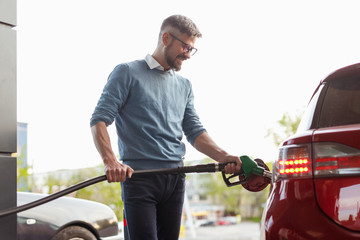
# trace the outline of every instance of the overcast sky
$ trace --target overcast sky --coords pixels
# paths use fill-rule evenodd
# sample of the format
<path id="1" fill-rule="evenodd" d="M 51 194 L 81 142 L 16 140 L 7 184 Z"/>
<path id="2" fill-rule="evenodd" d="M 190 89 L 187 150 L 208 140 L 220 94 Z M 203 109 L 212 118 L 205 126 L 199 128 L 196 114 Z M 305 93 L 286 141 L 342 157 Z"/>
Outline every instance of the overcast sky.
<path id="1" fill-rule="evenodd" d="M 277 148 L 270 138 L 265 138 L 268 129 L 277 127 L 276 123 L 286 111 L 293 115 L 304 108 L 319 81 L 338 68 L 358 62 L 360 57 L 359 1 L 307 1 L 282 1 L 272 0 L 244 1 L 238 0 L 208 1 L 192 0 L 170 1 L 70 0 L 18 0 L 18 51 L 18 121 L 28 123 L 28 162 L 34 165 L 35 172 L 69 168 L 89 167 L 102 163 L 93 143 L 89 125 L 89 120 L 109 74 L 117 64 L 142 58 L 155 50 L 162 20 L 173 14 L 182 14 L 188 16 L 196 23 L 204 37 L 195 43 L 199 51 L 192 58 L 184 63 L 180 74 L 190 79 L 193 85 L 196 108 L 208 132 L 219 145 L 232 154 L 259 157 L 266 161 L 273 161 L 277 156 Z M 205 158 L 187 144 L 186 161 Z M 115 127 L 109 127 L 114 150 L 117 154 Z"/>

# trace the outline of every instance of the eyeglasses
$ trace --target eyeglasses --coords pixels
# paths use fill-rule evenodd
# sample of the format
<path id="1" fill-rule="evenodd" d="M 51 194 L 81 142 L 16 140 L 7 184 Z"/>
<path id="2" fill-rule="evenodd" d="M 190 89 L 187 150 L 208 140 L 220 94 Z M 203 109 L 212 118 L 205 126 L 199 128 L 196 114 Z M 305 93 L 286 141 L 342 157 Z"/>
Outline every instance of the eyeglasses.
<path id="1" fill-rule="evenodd" d="M 184 52 L 184 53 L 188 53 L 188 51 L 191 55 L 192 56 L 197 52 L 197 48 L 195 48 L 186 43 L 175 36 L 171 33 L 169 33 L 173 38 L 181 42 L 184 46 L 183 48 Z"/>

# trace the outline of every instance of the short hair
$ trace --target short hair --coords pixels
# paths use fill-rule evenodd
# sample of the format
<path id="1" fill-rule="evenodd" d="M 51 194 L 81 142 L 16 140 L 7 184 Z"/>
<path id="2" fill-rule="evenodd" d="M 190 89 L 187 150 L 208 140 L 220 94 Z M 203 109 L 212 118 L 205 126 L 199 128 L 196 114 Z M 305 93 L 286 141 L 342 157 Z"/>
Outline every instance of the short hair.
<path id="1" fill-rule="evenodd" d="M 193 21 L 185 16 L 179 15 L 172 15 L 164 20 L 161 26 L 160 33 L 160 37 L 164 30 L 169 26 L 170 26 L 177 29 L 178 30 L 182 33 L 186 33 L 190 36 L 200 38 L 202 37 L 202 35 L 197 27 Z"/>

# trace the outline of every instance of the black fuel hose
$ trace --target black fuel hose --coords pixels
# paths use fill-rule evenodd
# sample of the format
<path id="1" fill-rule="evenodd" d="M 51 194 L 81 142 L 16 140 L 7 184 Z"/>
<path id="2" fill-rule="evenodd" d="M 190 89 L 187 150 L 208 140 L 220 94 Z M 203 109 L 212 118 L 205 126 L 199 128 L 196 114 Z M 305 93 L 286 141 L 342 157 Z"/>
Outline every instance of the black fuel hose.
<path id="1" fill-rule="evenodd" d="M 53 200 L 71 193 L 75 191 L 97 183 L 107 180 L 106 175 L 102 175 L 94 178 L 92 178 L 74 185 L 45 197 L 29 203 L 23 205 L 8 209 L 0 211 L 0 217 L 6 216 L 27 210 L 34 207 L 41 205 Z M 134 171 L 133 175 L 158 174 L 170 174 L 191 173 L 212 172 L 216 172 L 223 171 L 227 163 L 212 163 L 210 164 L 203 164 L 192 166 L 186 166 L 174 168 L 154 169 L 144 170 L 140 170 Z"/>

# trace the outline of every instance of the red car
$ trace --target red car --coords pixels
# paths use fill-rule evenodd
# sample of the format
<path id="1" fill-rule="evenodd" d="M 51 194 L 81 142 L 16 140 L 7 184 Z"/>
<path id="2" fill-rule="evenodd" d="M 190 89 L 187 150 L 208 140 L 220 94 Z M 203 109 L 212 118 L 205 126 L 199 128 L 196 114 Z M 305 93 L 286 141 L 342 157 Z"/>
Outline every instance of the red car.
<path id="1" fill-rule="evenodd" d="M 360 239 L 360 63 L 337 70 L 332 73 L 321 82 L 313 94 L 296 134 L 284 141 L 279 148 L 279 157 L 273 167 L 273 181 L 267 202 L 265 206 L 261 223 L 261 239 L 272 240 L 346 240 Z"/>

